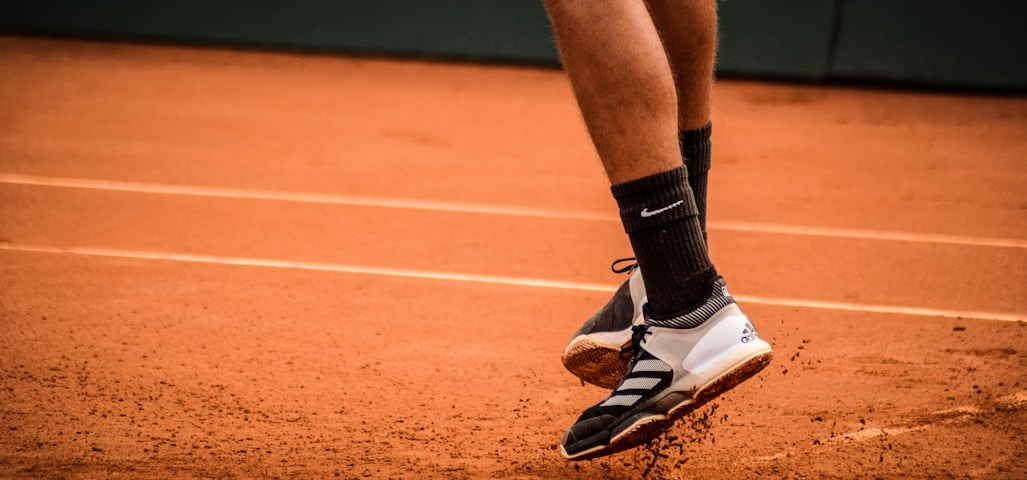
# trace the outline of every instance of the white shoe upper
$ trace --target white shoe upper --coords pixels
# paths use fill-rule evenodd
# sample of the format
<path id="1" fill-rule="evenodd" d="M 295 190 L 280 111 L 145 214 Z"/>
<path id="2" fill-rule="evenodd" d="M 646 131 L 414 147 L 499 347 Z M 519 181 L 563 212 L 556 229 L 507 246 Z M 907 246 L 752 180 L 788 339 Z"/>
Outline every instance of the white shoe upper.
<path id="1" fill-rule="evenodd" d="M 670 366 L 674 371 L 671 391 L 686 391 L 702 387 L 756 356 L 771 352 L 771 345 L 757 336 L 750 321 L 735 304 L 730 304 L 719 311 L 700 326 L 688 329 L 649 326 L 645 337 L 641 343 L 641 348 Z"/>
<path id="2" fill-rule="evenodd" d="M 634 308 L 633 317 L 633 324 L 639 324 L 644 321 L 643 312 L 643 307 L 647 300 L 646 292 L 643 279 L 639 268 L 635 268 L 629 278 L 629 290 Z"/>

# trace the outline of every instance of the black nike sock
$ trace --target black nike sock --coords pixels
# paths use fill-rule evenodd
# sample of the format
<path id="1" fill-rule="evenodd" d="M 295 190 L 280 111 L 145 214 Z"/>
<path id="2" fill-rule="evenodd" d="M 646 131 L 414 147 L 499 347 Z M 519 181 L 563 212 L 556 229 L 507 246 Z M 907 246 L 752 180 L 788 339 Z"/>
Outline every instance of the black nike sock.
<path id="1" fill-rule="evenodd" d="M 658 318 L 675 315 L 693 306 L 704 296 L 709 280 L 717 274 L 708 257 L 695 203 L 688 181 L 685 167 L 681 166 L 672 170 L 613 186 L 611 190 L 619 205 L 622 223 L 628 235 L 644 280 L 648 299 L 647 312 Z"/>
<path id="2" fill-rule="evenodd" d="M 712 126 L 709 122 L 704 128 L 679 132 L 679 142 L 683 159 L 688 175 L 688 182 L 693 194 L 697 210 L 698 219 L 703 233 L 704 239 L 708 239 L 706 221 L 706 216 L 708 173 L 711 167 L 711 134 Z"/>

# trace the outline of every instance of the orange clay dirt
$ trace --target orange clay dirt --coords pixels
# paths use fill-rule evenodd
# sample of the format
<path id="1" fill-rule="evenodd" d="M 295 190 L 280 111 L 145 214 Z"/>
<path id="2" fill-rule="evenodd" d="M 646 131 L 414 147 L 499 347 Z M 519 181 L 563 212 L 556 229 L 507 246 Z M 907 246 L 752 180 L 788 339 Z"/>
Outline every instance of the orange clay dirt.
<path id="1" fill-rule="evenodd" d="M 718 83 L 714 116 L 714 158 L 709 203 L 712 259 L 777 355 L 767 370 L 706 406 L 650 445 L 602 459 L 571 464 L 560 457 L 557 441 L 581 411 L 607 395 L 564 372 L 558 357 L 570 335 L 610 295 L 579 284 L 617 285 L 625 278 L 608 272 L 611 260 L 631 254 L 564 74 L 557 70 L 261 52 L 0 37 L 0 478 L 1026 478 L 1027 465 L 1027 98 L 1010 96 L 886 90 L 725 80 Z M 501 277 L 498 284 L 458 277 L 427 278 L 426 271 Z M 577 282 L 571 285 L 512 285 L 511 277 Z M 519 216 L 480 205 L 543 210 Z M 303 202 L 280 198 L 282 193 L 317 194 Z M 167 186 L 211 188 L 186 195 Z"/>

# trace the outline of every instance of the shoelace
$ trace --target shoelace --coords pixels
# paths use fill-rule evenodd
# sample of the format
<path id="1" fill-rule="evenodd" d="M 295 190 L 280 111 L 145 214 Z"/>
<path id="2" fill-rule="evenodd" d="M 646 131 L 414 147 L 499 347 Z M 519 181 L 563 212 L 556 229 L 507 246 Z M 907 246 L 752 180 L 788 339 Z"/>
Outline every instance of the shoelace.
<path id="1" fill-rule="evenodd" d="M 640 350 L 638 346 L 646 334 L 646 324 L 632 326 L 632 338 L 631 343 L 624 347 L 620 353 L 620 357 L 625 360 L 633 360 L 635 356 Z M 638 266 L 636 257 L 625 257 L 627 258 L 616 259 L 611 265 L 611 269 L 615 274 L 626 273 L 631 274 Z M 624 267 L 618 267 L 618 264 L 632 262 Z"/>
<path id="2" fill-rule="evenodd" d="M 623 273 L 631 273 L 634 269 L 638 268 L 637 262 L 635 257 L 625 257 L 627 258 L 616 259 L 611 265 L 611 269 L 613 272 L 618 274 Z M 625 267 L 618 267 L 617 264 L 626 262 L 633 262 Z"/>
<path id="3" fill-rule="evenodd" d="M 634 361 L 641 351 L 640 344 L 647 332 L 647 325 L 643 324 L 632 326 L 632 336 L 631 343 L 620 350 L 620 357 L 624 360 Z"/>

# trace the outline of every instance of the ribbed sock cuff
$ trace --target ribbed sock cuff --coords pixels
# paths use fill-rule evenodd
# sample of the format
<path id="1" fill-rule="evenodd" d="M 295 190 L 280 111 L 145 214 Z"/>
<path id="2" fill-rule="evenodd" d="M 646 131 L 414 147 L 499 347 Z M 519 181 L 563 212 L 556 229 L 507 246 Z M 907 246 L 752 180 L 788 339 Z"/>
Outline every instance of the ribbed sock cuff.
<path id="1" fill-rule="evenodd" d="M 705 239 L 707 235 L 706 225 L 708 173 L 711 167 L 711 142 L 712 124 L 708 123 L 705 127 L 699 129 L 679 132 L 679 142 L 684 164 L 688 175 L 688 182 L 691 189 L 698 213 L 698 219 Z"/>
<path id="2" fill-rule="evenodd" d="M 707 125 L 699 129 L 683 131 L 679 131 L 679 143 L 686 168 L 690 177 L 704 174 L 710 170 L 711 166 L 711 145 L 712 123 L 708 123 Z"/>
<path id="3" fill-rule="evenodd" d="M 642 272 L 651 311 L 661 313 L 679 312 L 692 305 L 703 295 L 707 281 L 716 273 L 708 258 L 704 236 L 699 224 L 697 211 L 684 165 L 674 169 L 615 186 L 611 188 L 620 208 L 621 218 Z"/>
<path id="4" fill-rule="evenodd" d="M 619 206 L 621 218 L 625 231 L 629 234 L 688 217 L 697 216 L 697 210 L 692 193 L 687 181 L 687 172 L 683 166 L 671 170 L 628 182 L 612 186 L 611 191 Z"/>

